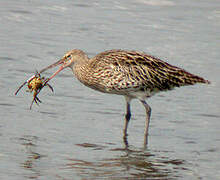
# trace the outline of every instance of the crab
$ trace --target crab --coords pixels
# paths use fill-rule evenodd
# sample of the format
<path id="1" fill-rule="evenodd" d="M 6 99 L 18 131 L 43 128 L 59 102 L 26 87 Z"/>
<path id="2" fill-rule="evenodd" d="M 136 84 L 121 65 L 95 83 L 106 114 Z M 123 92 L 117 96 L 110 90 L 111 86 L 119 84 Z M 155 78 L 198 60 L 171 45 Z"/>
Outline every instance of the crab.
<path id="1" fill-rule="evenodd" d="M 40 73 L 36 72 L 35 75 L 34 75 L 22 84 L 15 93 L 15 95 L 17 95 L 21 88 L 26 84 L 27 84 L 28 89 L 27 91 L 32 93 L 33 91 L 33 98 L 32 102 L 30 106 L 30 110 L 31 109 L 34 102 L 38 105 L 39 105 L 38 102 L 41 103 L 41 101 L 37 96 L 40 92 L 44 86 L 48 86 L 53 93 L 53 87 L 49 84 L 48 83 L 48 79 L 45 79 L 45 77 L 41 77 Z"/>

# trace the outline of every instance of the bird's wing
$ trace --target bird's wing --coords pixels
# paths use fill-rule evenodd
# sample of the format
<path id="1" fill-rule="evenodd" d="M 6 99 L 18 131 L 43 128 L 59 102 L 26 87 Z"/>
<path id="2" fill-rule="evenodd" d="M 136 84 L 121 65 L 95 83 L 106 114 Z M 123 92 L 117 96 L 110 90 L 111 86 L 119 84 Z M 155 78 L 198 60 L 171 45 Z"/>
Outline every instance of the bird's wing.
<path id="1" fill-rule="evenodd" d="M 203 82 L 204 84 L 204 79 L 198 76 L 192 74 L 188 72 L 183 69 L 169 64 L 157 58 L 142 52 L 133 51 L 115 50 L 110 51 L 106 51 L 95 56 L 93 62 L 96 67 L 104 66 L 107 67 L 111 67 L 116 71 L 123 73 L 125 78 L 126 77 L 132 82 L 134 82 L 136 86 L 140 86 L 149 88 L 153 89 L 156 88 L 162 90 L 172 89 L 173 87 L 177 87 L 185 85 L 195 84 L 197 82 Z"/>

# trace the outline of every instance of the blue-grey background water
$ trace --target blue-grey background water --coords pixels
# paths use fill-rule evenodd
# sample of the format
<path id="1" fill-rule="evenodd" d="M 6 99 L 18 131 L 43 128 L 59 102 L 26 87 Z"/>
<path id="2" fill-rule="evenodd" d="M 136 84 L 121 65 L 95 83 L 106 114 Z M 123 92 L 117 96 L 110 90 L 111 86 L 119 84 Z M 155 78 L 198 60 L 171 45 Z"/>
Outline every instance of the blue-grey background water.
<path id="1" fill-rule="evenodd" d="M 49 1 L 41 0 L 0 0 L 0 142 L 0 179 L 52 179 L 70 180 L 75 179 L 220 179 L 220 97 L 219 93 L 220 85 L 220 0 L 209 1 L 205 0 L 130 0 L 126 1 L 120 0 L 105 1 L 91 0 L 84 1 L 58 0 Z M 152 108 L 152 117 L 150 126 L 149 147 L 143 151 L 143 142 L 145 115 L 143 106 L 137 101 L 132 102 L 132 118 L 129 128 L 129 148 L 125 149 L 122 138 L 122 132 L 124 121 L 125 102 L 123 97 L 103 94 L 89 89 L 78 82 L 73 76 L 71 71 L 67 69 L 62 72 L 50 82 L 55 90 L 54 94 L 46 87 L 39 96 L 43 102 L 39 107 L 34 103 L 33 110 L 28 110 L 33 96 L 25 91 L 25 87 L 16 97 L 14 93 L 19 85 L 36 71 L 58 60 L 66 51 L 75 48 L 83 49 L 90 57 L 102 51 L 117 48 L 144 51 L 210 80 L 212 85 L 198 85 L 179 88 L 170 92 L 161 93 L 148 100 Z M 43 75 L 47 77 L 53 73 L 52 69 Z"/>

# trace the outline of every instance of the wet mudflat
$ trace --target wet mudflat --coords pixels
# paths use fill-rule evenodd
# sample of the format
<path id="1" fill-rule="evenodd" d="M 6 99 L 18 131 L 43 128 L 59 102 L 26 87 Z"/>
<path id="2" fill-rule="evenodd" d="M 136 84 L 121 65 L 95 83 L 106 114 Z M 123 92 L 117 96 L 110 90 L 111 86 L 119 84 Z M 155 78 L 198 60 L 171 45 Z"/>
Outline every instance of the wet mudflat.
<path id="1" fill-rule="evenodd" d="M 113 1 L 106 2 L 92 1 L 24 1 L 0 1 L 0 68 L 0 175 L 1 179 L 100 179 L 220 179 L 220 173 L 220 136 L 219 132 L 220 122 L 220 98 L 219 91 L 220 87 L 219 72 L 220 63 L 219 38 L 220 20 L 219 1 L 181 1 L 161 0 L 149 1 L 145 0 Z M 35 104 L 30 112 L 29 107 L 33 96 L 23 89 L 17 96 L 13 94 L 18 86 L 36 71 L 56 61 L 67 51 L 76 48 L 83 49 L 91 57 L 102 51 L 116 48 L 137 50 L 144 51 L 210 80 L 212 85 L 198 85 L 180 88 L 170 92 L 161 93 L 148 100 L 152 108 L 152 117 L 150 127 L 149 145 L 148 149 L 143 149 L 143 142 L 145 113 L 141 104 L 137 101 L 132 101 L 132 119 L 129 127 L 128 148 L 123 144 L 122 133 L 124 122 L 125 101 L 123 97 L 103 94 L 89 89 L 81 84 L 73 77 L 72 73 L 68 68 L 50 82 L 56 91 L 52 93 L 46 87 L 39 96 L 43 102 L 39 107 Z M 48 77 L 53 71 L 49 71 L 43 74 Z"/>

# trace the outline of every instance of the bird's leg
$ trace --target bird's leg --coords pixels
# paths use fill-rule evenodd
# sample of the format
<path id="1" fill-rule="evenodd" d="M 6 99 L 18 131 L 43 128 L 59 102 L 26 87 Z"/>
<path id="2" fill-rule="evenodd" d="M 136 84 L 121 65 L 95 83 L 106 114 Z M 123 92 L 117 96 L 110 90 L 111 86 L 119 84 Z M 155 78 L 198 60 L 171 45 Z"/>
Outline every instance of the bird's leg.
<path id="1" fill-rule="evenodd" d="M 130 107 L 130 103 L 127 103 L 126 106 L 125 122 L 124 131 L 124 136 L 127 136 L 128 135 L 127 132 L 128 125 L 131 117 Z"/>
<path id="2" fill-rule="evenodd" d="M 147 104 L 145 100 L 141 100 L 141 101 L 145 108 L 146 112 L 146 119 L 145 132 L 144 145 L 146 148 L 147 143 L 148 145 L 148 141 L 149 127 L 151 113 L 151 107 Z"/>
<path id="3" fill-rule="evenodd" d="M 131 99 L 127 97 L 126 98 L 126 107 L 125 122 L 124 129 L 123 134 L 124 132 L 123 136 L 124 142 L 126 146 L 128 146 L 127 135 L 128 137 L 127 131 L 129 122 L 131 117 L 130 104 Z"/>

